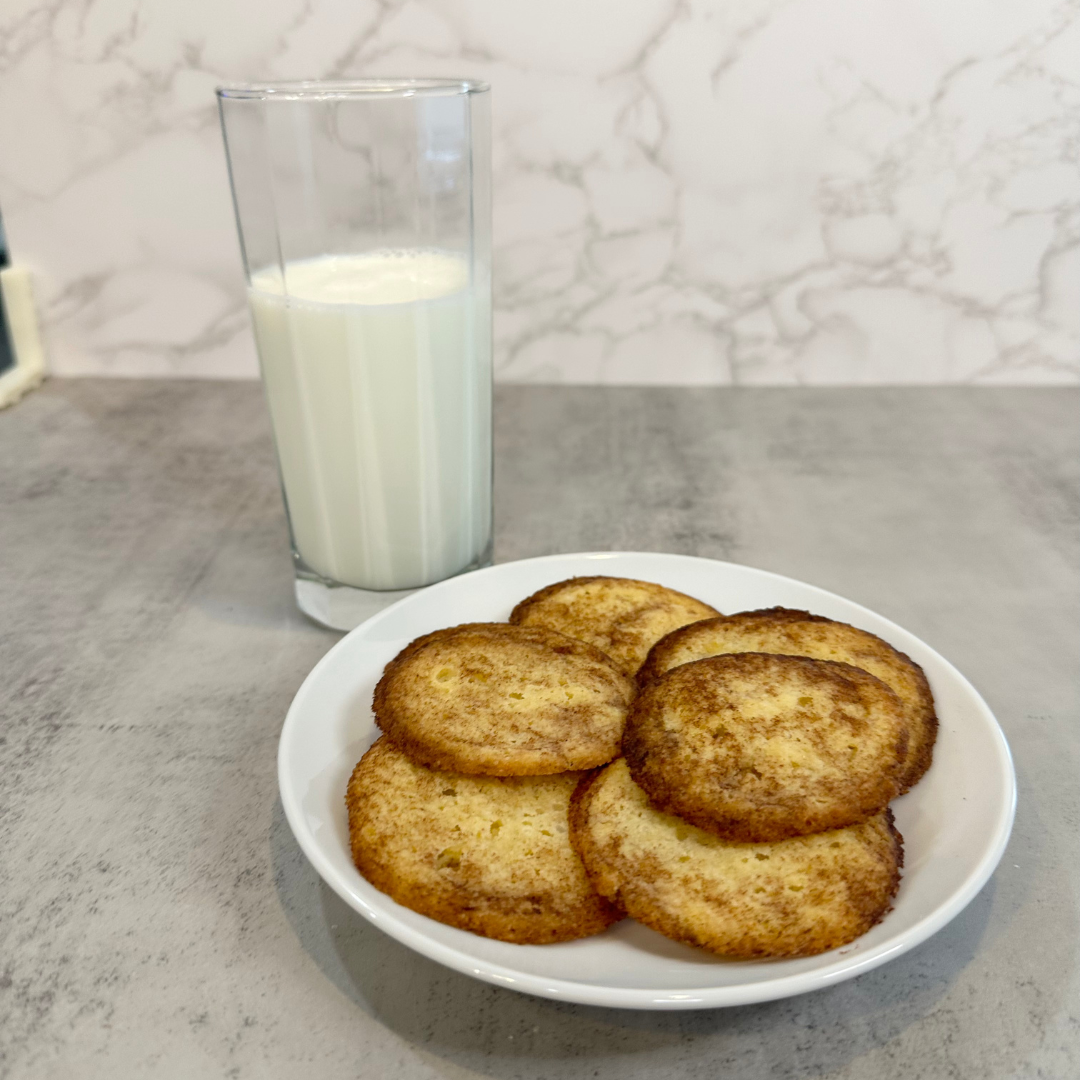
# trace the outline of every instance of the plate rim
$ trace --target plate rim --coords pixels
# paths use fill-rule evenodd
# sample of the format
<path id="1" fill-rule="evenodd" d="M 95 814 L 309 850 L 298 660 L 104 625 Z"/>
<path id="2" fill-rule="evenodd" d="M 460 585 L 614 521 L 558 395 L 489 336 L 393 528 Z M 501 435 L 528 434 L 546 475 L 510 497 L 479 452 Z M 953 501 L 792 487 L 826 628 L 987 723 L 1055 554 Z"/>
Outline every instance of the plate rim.
<path id="1" fill-rule="evenodd" d="M 1017 793 L 1015 767 L 1009 745 L 996 716 L 970 681 L 934 648 L 884 615 L 831 591 L 786 575 L 725 560 L 666 552 L 596 551 L 552 554 L 499 563 L 444 580 L 406 595 L 381 609 L 336 642 L 308 673 L 291 701 L 279 737 L 277 763 L 279 793 L 289 827 L 309 863 L 333 892 L 374 926 L 407 947 L 447 967 L 490 984 L 556 1000 L 605 1007 L 651 1010 L 682 1010 L 736 1006 L 786 998 L 833 985 L 869 971 L 917 947 L 959 915 L 987 883 L 1000 862 L 1010 838 L 1015 816 Z M 984 712 L 992 742 L 1003 766 L 1007 790 L 993 827 L 993 842 L 951 897 L 902 933 L 899 940 L 857 958 L 840 958 L 823 969 L 786 975 L 747 984 L 677 990 L 660 990 L 573 981 L 529 973 L 479 958 L 428 937 L 396 919 L 393 911 L 376 911 L 338 880 L 337 870 L 328 863 L 307 824 L 299 800 L 287 778 L 289 744 L 307 696 L 338 653 L 350 647 L 349 640 L 419 598 L 475 577 L 499 574 L 517 566 L 585 560 L 608 561 L 628 558 L 686 561 L 730 568 L 814 591 L 822 597 L 838 600 L 915 640 L 947 668 Z"/>

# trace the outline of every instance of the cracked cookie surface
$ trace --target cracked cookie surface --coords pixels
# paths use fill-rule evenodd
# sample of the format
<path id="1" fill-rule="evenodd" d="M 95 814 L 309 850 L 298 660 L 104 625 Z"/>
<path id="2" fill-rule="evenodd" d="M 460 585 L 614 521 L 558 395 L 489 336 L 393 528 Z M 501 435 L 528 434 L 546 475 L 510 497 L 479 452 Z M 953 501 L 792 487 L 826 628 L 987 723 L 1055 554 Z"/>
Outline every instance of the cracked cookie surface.
<path id="1" fill-rule="evenodd" d="M 623 750 L 632 775 L 659 809 L 675 814 L 726 839 L 751 842 L 771 841 L 857 824 L 883 809 L 899 790 L 899 773 L 906 753 L 908 725 L 899 697 L 879 679 L 847 664 L 781 655 L 741 653 L 707 658 L 676 667 L 643 688 L 627 718 Z"/>
<path id="2" fill-rule="evenodd" d="M 618 755 L 626 713 L 635 691 L 634 685 L 605 654 L 588 644 L 543 627 L 522 627 L 499 622 L 457 626 L 428 634 L 411 643 L 388 664 L 374 694 L 373 708 L 377 724 L 399 748 L 420 764 L 462 773 L 498 776 L 541 775 L 598 767 Z"/>
<path id="3" fill-rule="evenodd" d="M 804 957 L 844 945 L 867 931 L 887 913 L 898 888 L 903 861 L 902 840 L 887 808 L 860 825 L 772 843 L 731 843 L 653 807 L 622 759 L 583 779 L 574 794 L 570 808 L 571 839 L 598 891 L 633 917 L 666 936 L 729 958 Z"/>
<path id="4" fill-rule="evenodd" d="M 625 673 L 633 677 L 654 643 L 678 627 L 719 614 L 713 607 L 685 594 L 658 584 L 634 579 L 593 576 L 573 578 L 547 586 L 519 603 L 510 616 L 511 623 L 530 626 L 546 626 L 593 645 L 614 659 Z"/>
<path id="5" fill-rule="evenodd" d="M 346 796 L 352 856 L 359 871 L 369 882 L 404 906 L 439 921 L 489 937 L 512 942 L 538 944 L 570 940 L 598 933 L 623 915 L 595 892 L 568 837 L 568 805 L 581 773 L 544 777 L 494 778 L 469 776 L 428 769 L 412 762 L 383 737 L 368 750 L 351 775 Z"/>
<path id="6" fill-rule="evenodd" d="M 908 717 L 909 741 L 900 779 L 901 795 L 919 781 L 931 764 L 938 725 L 933 696 L 921 666 L 877 636 L 853 626 L 798 610 L 773 608 L 708 619 L 677 630 L 656 643 L 636 677 L 641 686 L 676 666 L 714 655 L 745 652 L 774 653 L 842 662 L 867 671 L 887 684 L 899 695 Z"/>

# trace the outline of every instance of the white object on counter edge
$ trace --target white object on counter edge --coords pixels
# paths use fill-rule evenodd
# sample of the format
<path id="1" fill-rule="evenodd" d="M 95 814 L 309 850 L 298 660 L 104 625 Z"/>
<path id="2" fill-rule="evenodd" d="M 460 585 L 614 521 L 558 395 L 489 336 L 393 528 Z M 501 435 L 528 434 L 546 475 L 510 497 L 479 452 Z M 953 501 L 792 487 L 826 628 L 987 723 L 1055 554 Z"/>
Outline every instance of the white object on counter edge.
<path id="1" fill-rule="evenodd" d="M 0 287 L 16 364 L 0 375 L 0 409 L 16 403 L 30 390 L 41 384 L 45 376 L 44 355 L 37 325 L 29 272 L 22 268 L 8 266 L 0 270 Z"/>

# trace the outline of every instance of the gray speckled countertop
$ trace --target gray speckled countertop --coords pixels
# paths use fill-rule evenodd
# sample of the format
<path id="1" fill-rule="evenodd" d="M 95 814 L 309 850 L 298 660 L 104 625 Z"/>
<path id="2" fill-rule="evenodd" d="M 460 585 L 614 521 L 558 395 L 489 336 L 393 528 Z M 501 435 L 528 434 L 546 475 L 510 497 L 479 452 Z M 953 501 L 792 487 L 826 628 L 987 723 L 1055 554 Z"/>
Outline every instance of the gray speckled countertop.
<path id="1" fill-rule="evenodd" d="M 881 611 L 928 641 L 972 679 L 998 715 L 1014 749 L 1021 795 L 1013 839 L 997 874 L 959 918 L 919 948 L 866 975 L 824 991 L 765 1005 L 679 1014 L 607 1010 L 540 1000 L 479 983 L 415 955 L 367 924 L 323 886 L 296 846 L 277 800 L 274 749 L 286 707 L 308 671 L 339 636 L 308 623 L 293 607 L 285 531 L 260 387 L 251 383 L 55 381 L 0 417 L 0 1049 L 2 1078 L 496 1078 L 500 1080 L 848 1078 L 1033 1078 L 1073 1080 L 1080 1074 L 1078 943 L 1078 392 L 1064 389 L 712 389 L 502 388 L 498 395 L 497 560 L 590 549 L 666 550 L 734 560 L 811 581 Z"/>

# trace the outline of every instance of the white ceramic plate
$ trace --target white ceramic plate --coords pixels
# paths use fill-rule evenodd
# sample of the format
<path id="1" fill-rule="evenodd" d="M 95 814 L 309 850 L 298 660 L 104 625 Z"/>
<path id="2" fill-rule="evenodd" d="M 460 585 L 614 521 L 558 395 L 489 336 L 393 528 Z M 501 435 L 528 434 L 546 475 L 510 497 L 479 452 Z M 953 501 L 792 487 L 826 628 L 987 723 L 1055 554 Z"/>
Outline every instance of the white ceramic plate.
<path id="1" fill-rule="evenodd" d="M 911 634 L 869 610 L 823 590 L 767 572 L 699 558 L 663 554 L 598 553 L 553 556 L 500 565 L 445 581 L 401 600 L 348 634 L 321 660 L 302 685 L 287 715 L 279 744 L 279 785 L 288 822 L 309 861 L 339 896 L 381 930 L 433 960 L 488 982 L 556 999 L 613 1007 L 681 1009 L 736 1005 L 776 999 L 827 986 L 872 969 L 918 945 L 955 917 L 980 890 L 998 863 L 1010 834 L 1015 806 L 1015 777 L 1008 747 L 996 720 L 977 692 L 951 664 Z M 655 581 L 703 599 L 725 613 L 778 605 L 809 610 L 876 633 L 923 665 L 936 699 L 940 725 L 933 766 L 915 790 L 893 803 L 897 824 L 905 839 L 905 874 L 892 912 L 877 926 L 849 946 L 808 958 L 767 961 L 727 961 L 670 941 L 629 919 L 594 937 L 557 945 L 523 946 L 491 940 L 440 924 L 400 906 L 367 883 L 351 864 L 344 795 L 350 772 L 377 735 L 369 705 L 384 664 L 419 634 L 465 622 L 506 620 L 514 604 L 541 587 L 572 576 L 596 573 Z"/>

